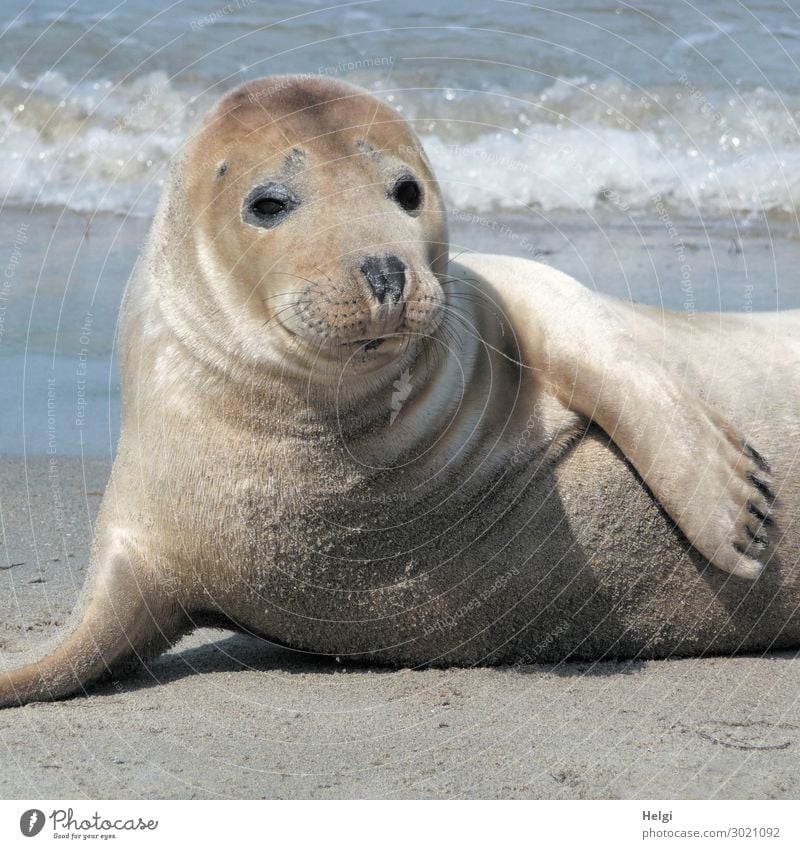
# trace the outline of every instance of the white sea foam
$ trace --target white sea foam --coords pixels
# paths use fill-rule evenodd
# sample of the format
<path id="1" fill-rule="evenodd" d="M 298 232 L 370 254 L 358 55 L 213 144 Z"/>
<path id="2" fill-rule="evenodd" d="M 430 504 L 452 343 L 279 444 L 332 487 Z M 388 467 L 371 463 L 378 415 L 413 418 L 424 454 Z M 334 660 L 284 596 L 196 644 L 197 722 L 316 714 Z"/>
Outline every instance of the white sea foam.
<path id="1" fill-rule="evenodd" d="M 560 80 L 545 90 L 529 95 L 447 89 L 386 95 L 388 100 L 412 121 L 436 169 L 450 203 L 462 210 L 583 209 L 611 203 L 625 211 L 649 206 L 655 194 L 680 211 L 794 213 L 800 206 L 800 112 L 798 102 L 762 88 L 742 93 L 703 92 L 685 78 L 672 86 L 646 91 L 619 80 L 594 81 L 576 78 Z M 160 71 L 117 84 L 93 81 L 74 84 L 53 72 L 31 81 L 10 73 L 0 87 L 0 122 L 4 152 L 0 165 L 0 193 L 5 203 L 63 205 L 82 212 L 103 211 L 140 215 L 151 215 L 166 173 L 165 165 L 214 98 L 177 88 Z"/>
<path id="2" fill-rule="evenodd" d="M 72 84 L 56 73 L 49 73 L 30 83 L 11 73 L 0 88 L 0 123 L 5 156 L 0 159 L 0 191 L 5 203 L 59 205 L 83 212 L 102 211 L 147 215 L 152 212 L 166 173 L 165 166 L 185 137 L 198 112 L 194 98 L 173 88 L 165 74 L 156 72 L 116 86 L 107 81 Z"/>

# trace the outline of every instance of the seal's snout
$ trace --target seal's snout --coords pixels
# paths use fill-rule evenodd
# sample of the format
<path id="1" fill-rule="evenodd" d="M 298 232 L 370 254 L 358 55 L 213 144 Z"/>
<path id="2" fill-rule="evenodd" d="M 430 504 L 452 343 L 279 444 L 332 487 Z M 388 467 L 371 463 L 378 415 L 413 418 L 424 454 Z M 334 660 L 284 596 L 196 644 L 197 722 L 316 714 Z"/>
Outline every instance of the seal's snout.
<path id="1" fill-rule="evenodd" d="M 373 294 L 379 303 L 398 303 L 402 298 L 406 282 L 406 266 L 399 258 L 393 255 L 386 255 L 379 257 L 368 257 L 362 264 L 360 269 L 368 283 Z"/>

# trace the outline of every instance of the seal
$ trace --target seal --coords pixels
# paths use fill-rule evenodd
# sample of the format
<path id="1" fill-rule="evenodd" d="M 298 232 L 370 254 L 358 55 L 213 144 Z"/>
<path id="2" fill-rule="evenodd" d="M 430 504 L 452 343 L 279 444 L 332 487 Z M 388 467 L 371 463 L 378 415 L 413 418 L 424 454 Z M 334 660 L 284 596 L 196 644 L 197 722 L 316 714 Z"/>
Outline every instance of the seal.
<path id="1" fill-rule="evenodd" d="M 120 353 L 124 416 L 119 446 L 97 524 L 89 578 L 72 630 L 42 661 L 0 675 L 0 706 L 64 697 L 167 647 L 199 624 L 231 628 L 305 651 L 397 665 L 511 663 L 761 650 L 800 644 L 800 482 L 796 449 L 800 404 L 800 313 L 684 316 L 604 298 L 546 265 L 519 258 L 469 254 L 450 260 L 443 196 L 416 136 L 396 112 L 363 90 L 321 77 L 277 77 L 245 84 L 221 100 L 181 152 L 122 303 Z"/>

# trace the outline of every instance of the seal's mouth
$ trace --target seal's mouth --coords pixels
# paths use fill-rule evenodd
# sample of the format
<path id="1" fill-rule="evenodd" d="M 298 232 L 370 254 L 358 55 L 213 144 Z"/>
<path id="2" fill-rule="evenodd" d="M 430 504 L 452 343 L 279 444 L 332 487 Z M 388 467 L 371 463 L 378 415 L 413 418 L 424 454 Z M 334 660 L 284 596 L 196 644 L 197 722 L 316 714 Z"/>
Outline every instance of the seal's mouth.
<path id="1" fill-rule="evenodd" d="M 393 347 L 391 343 L 398 343 L 408 335 L 399 330 L 385 335 L 368 338 L 351 339 L 338 342 L 338 347 L 356 349 L 362 349 L 367 352 L 376 350 L 388 343 L 387 347 Z"/>
<path id="2" fill-rule="evenodd" d="M 372 309 L 358 309 L 358 302 L 341 300 L 328 302 L 321 298 L 316 302 L 311 298 L 280 306 L 274 316 L 276 326 L 287 334 L 295 352 L 300 355 L 304 344 L 315 356 L 336 359 L 355 357 L 361 365 L 377 366 L 390 359 L 400 356 L 411 356 L 421 338 L 432 334 L 439 325 L 442 311 L 433 295 L 429 295 L 389 306 L 381 305 Z M 285 321 L 281 311 L 290 311 L 294 306 L 294 310 Z M 275 304 L 269 304 L 270 311 L 275 311 Z"/>

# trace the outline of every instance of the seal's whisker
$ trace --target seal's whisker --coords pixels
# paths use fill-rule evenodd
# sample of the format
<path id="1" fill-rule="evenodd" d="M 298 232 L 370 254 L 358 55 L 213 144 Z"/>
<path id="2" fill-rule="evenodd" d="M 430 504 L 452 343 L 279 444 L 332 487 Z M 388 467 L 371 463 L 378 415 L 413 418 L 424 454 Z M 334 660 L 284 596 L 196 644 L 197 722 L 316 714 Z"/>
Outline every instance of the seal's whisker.
<path id="1" fill-rule="evenodd" d="M 273 271 L 272 273 L 276 275 L 287 276 L 307 283 L 312 286 L 314 285 L 315 281 L 303 276 L 284 271 Z"/>
<path id="2" fill-rule="evenodd" d="M 450 302 L 452 298 L 468 302 L 480 307 L 485 307 L 490 303 L 488 298 L 477 293 L 465 293 L 448 291 L 446 294 L 446 302 Z"/>
<path id="3" fill-rule="evenodd" d="M 455 314 L 460 316 L 474 328 L 473 315 L 464 308 L 453 304 L 445 303 L 443 306 L 443 310 L 444 314 Z"/>
<path id="4" fill-rule="evenodd" d="M 447 251 L 449 258 L 449 261 L 452 262 L 457 261 L 462 255 L 473 253 L 470 249 L 463 249 L 457 253 L 449 257 L 449 247 L 448 245 Z"/>
<path id="5" fill-rule="evenodd" d="M 318 266 L 314 266 L 315 270 L 318 270 L 332 286 L 333 284 L 334 286 L 333 282 L 330 277 L 323 269 Z"/>
<path id="6" fill-rule="evenodd" d="M 474 325 L 465 323 L 465 329 L 467 329 L 468 334 L 478 341 L 485 347 L 493 351 L 512 363 L 527 370 L 536 371 L 544 371 L 544 369 L 524 363 L 505 352 L 487 342 L 477 331 Z M 456 315 L 456 308 L 451 305 L 445 305 L 445 314 L 449 314 Z M 462 320 L 465 317 L 461 316 Z"/>
<path id="7" fill-rule="evenodd" d="M 284 297 L 296 296 L 300 296 L 304 294 L 302 291 L 293 291 L 291 292 L 281 292 L 262 298 L 262 302 L 266 302 L 275 298 Z"/>
<path id="8" fill-rule="evenodd" d="M 459 351 L 463 349 L 464 339 L 452 325 L 452 321 L 458 321 L 459 317 L 452 314 L 445 314 L 442 324 L 442 330 L 447 340 L 450 344 L 452 349 Z"/>
<path id="9" fill-rule="evenodd" d="M 442 324 L 443 330 L 447 335 L 448 341 L 455 347 L 461 350 L 464 341 L 455 328 L 451 326 L 450 322 L 453 320 L 459 320 L 459 316 L 452 314 L 445 314 Z"/>
<path id="10" fill-rule="evenodd" d="M 468 330 L 473 330 L 477 335 L 479 332 L 477 327 L 471 319 L 471 315 L 464 310 L 451 304 L 445 304 L 443 308 L 443 315 L 445 318 L 449 317 L 453 317 L 460 321 L 463 326 Z"/>
<path id="11" fill-rule="evenodd" d="M 263 323 L 262 327 L 267 328 L 271 322 L 276 320 L 290 309 L 294 311 L 291 317 L 295 316 L 299 310 L 301 305 L 298 303 L 288 304 L 281 308 Z"/>

